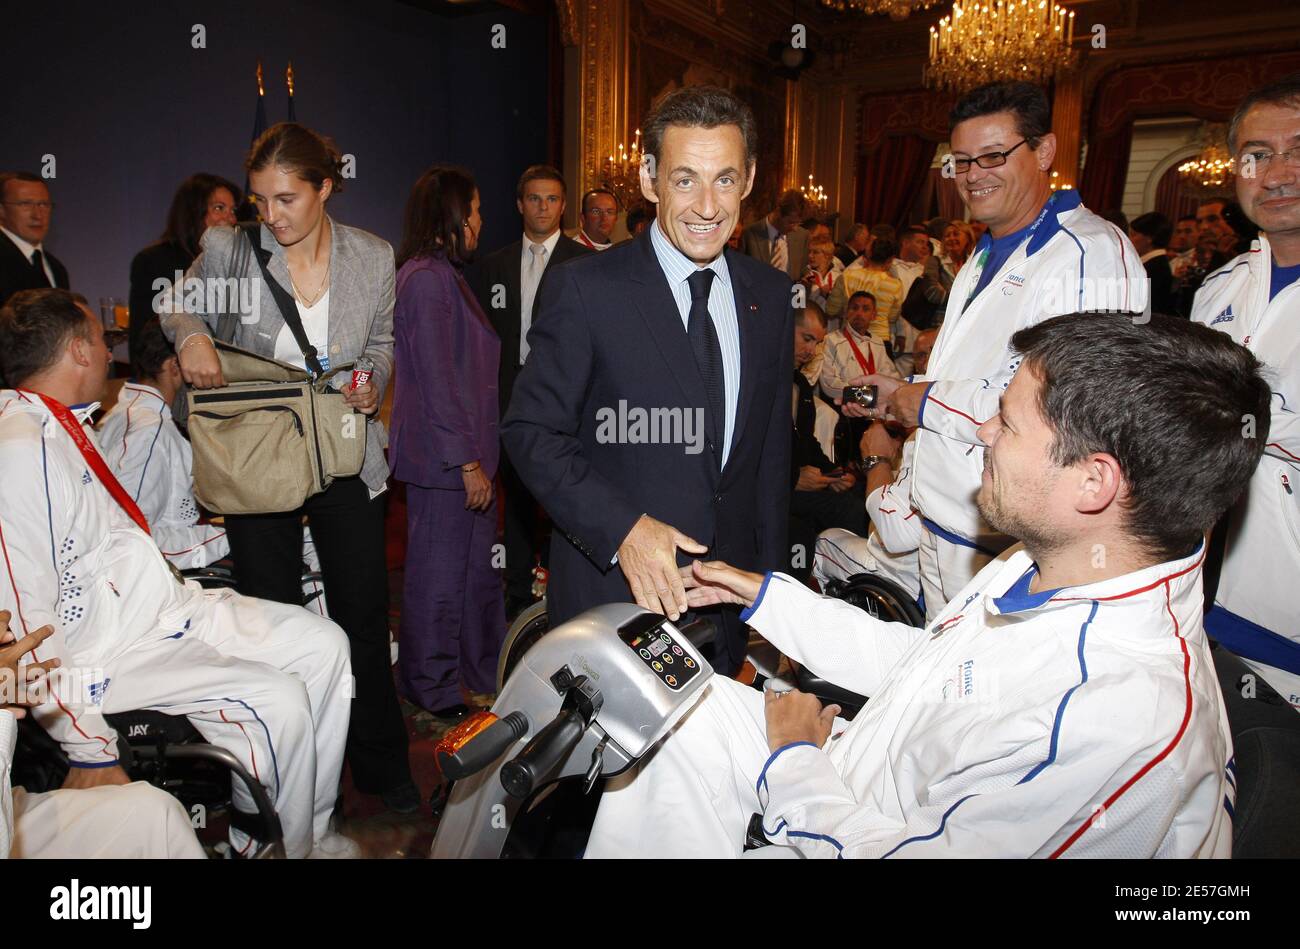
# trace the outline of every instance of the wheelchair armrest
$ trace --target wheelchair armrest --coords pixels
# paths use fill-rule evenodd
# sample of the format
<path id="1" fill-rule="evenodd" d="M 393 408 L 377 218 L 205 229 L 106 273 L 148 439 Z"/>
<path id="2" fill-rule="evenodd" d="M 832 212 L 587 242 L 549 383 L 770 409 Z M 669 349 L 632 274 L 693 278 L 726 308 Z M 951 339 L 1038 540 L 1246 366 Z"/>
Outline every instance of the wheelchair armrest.
<path id="1" fill-rule="evenodd" d="M 868 700 L 866 697 L 836 685 L 818 676 L 805 666 L 798 666 L 796 676 L 796 684 L 799 690 L 814 695 L 825 704 L 836 704 L 840 706 L 842 718 L 852 720 Z"/>

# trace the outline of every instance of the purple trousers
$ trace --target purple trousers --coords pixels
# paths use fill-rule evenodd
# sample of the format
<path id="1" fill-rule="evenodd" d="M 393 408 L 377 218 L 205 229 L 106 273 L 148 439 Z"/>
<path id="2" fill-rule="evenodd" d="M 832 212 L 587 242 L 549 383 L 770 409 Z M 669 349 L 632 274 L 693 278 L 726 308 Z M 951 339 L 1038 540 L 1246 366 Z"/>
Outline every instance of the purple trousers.
<path id="1" fill-rule="evenodd" d="M 496 537 L 497 511 L 495 498 L 487 511 L 476 512 L 465 509 L 465 490 L 425 488 L 407 484 L 408 533 L 399 645 L 399 681 L 402 693 L 410 701 L 428 710 L 439 710 L 462 702 L 461 684 L 470 692 L 495 693 L 498 656 L 507 631 L 500 570 L 493 566 L 493 546 Z"/>

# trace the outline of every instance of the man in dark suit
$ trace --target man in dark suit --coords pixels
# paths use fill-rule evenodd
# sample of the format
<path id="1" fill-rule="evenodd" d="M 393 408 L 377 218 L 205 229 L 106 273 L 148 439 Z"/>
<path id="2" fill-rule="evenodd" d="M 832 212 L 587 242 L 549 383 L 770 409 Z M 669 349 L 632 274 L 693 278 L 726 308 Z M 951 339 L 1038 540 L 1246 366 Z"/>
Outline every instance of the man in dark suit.
<path id="1" fill-rule="evenodd" d="M 21 290 L 54 287 L 65 289 L 69 287 L 68 273 L 65 266 L 43 248 L 43 241 L 49 230 L 53 206 L 47 186 L 38 176 L 23 172 L 0 172 L 0 258 L 0 306 L 14 293 Z"/>
<path id="2" fill-rule="evenodd" d="M 1131 222 L 1128 234 L 1139 254 L 1150 283 L 1150 301 L 1152 313 L 1172 316 L 1179 315 L 1170 260 L 1166 251 L 1174 227 L 1163 213 L 1153 211 L 1138 216 Z"/>
<path id="3" fill-rule="evenodd" d="M 756 134 L 752 111 L 723 88 L 692 86 L 670 93 L 643 125 L 646 148 L 640 183 L 644 197 L 657 206 L 656 222 L 636 239 L 555 270 L 542 289 L 540 309 L 528 340 L 531 350 L 503 424 L 503 441 L 512 461 L 558 527 L 551 548 L 548 608 L 553 625 L 601 603 L 631 600 L 676 620 L 688 609 L 680 568 L 691 556 L 742 560 L 756 571 L 783 565 L 790 491 L 792 332 L 791 281 L 772 266 L 725 248 L 755 175 Z M 734 608 L 718 608 L 714 661 L 720 673 L 735 674 L 743 660 L 747 636 Z"/>
<path id="4" fill-rule="evenodd" d="M 517 186 L 517 207 L 524 221 L 523 237 L 469 267 L 468 280 L 501 341 L 499 380 L 500 413 L 505 414 L 519 372 L 529 354 L 527 333 L 537 314 L 538 287 L 552 266 L 592 251 L 560 233 L 566 199 L 566 185 L 558 169 L 538 164 L 523 171 Z M 537 504 L 515 469 L 503 455 L 501 469 L 504 508 L 506 613 L 509 620 L 531 602 L 532 570 L 539 554 Z"/>
<path id="5" fill-rule="evenodd" d="M 810 232 L 801 225 L 810 210 L 810 204 L 798 189 L 790 189 L 781 194 L 774 210 L 745 228 L 742 238 L 742 249 L 749 256 L 768 263 L 787 274 L 792 281 L 801 278 L 807 266 Z"/>

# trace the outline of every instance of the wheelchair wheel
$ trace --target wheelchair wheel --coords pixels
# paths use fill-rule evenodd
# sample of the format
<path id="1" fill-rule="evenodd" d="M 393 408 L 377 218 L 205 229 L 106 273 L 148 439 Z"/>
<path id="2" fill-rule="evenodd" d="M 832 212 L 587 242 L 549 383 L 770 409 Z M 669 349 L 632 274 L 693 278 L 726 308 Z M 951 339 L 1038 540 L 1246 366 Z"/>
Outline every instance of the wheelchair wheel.
<path id="1" fill-rule="evenodd" d="M 499 657 L 496 687 L 499 693 L 519 661 L 534 644 L 549 631 L 549 618 L 547 612 L 547 602 L 545 597 L 529 606 L 518 615 L 508 632 Z"/>
<path id="2" fill-rule="evenodd" d="M 914 600 L 899 584 L 872 574 L 863 573 L 856 575 L 828 590 L 828 594 L 844 600 L 865 611 L 874 617 L 887 622 L 901 622 L 916 627 L 923 627 L 926 619 Z"/>

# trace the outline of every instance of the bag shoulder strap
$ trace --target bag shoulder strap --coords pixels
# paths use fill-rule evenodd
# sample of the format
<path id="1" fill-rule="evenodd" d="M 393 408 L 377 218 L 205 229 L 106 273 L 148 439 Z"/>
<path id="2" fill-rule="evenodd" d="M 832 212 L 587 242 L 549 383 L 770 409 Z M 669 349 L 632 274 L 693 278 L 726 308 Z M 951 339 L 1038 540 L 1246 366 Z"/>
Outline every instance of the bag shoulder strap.
<path id="1" fill-rule="evenodd" d="M 266 260 L 271 255 L 261 249 L 254 241 L 253 233 L 250 228 L 244 232 L 253 255 L 257 260 L 263 277 L 275 300 L 283 318 L 304 357 L 307 370 L 312 374 L 313 379 L 317 379 L 324 375 L 324 370 L 319 361 L 317 350 L 309 341 L 297 310 L 296 300 L 270 275 Z"/>

